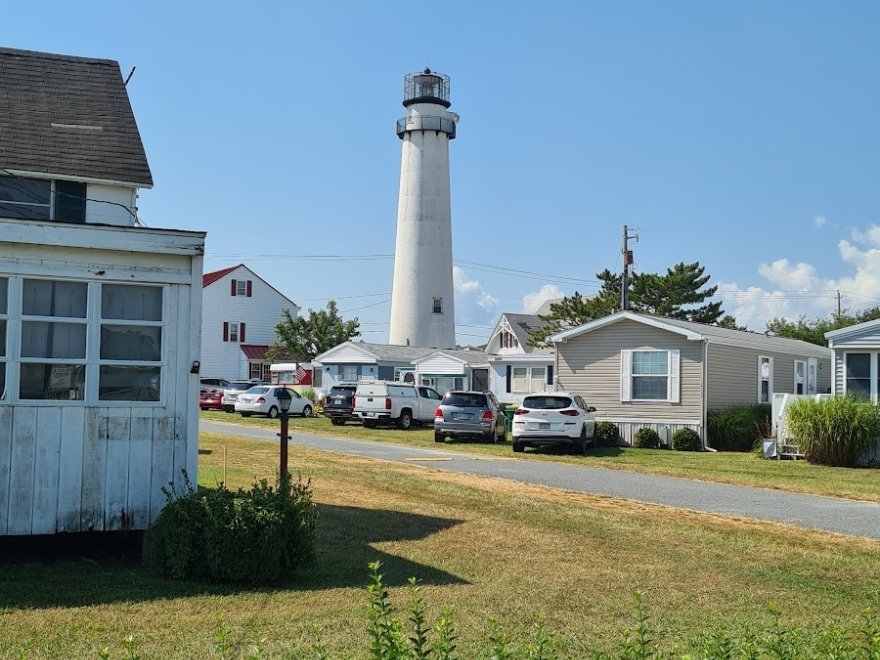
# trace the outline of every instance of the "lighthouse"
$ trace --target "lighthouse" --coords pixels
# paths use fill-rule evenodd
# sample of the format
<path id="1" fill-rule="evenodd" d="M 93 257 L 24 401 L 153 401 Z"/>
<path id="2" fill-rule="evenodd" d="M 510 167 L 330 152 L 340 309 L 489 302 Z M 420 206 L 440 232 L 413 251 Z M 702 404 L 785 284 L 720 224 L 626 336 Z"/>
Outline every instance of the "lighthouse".
<path id="1" fill-rule="evenodd" d="M 450 348 L 455 346 L 455 332 L 449 161 L 449 141 L 455 138 L 458 115 L 449 111 L 449 76 L 426 70 L 405 76 L 403 105 L 407 110 L 407 115 L 397 121 L 397 135 L 402 141 L 401 168 L 389 339 L 391 344 L 427 347 Z"/>

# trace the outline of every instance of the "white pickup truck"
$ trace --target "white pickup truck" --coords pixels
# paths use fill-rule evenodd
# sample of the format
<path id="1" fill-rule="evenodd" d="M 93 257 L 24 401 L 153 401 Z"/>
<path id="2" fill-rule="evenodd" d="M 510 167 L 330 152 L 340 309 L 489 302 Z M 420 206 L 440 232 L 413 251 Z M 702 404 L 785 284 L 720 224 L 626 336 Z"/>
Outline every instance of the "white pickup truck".
<path id="1" fill-rule="evenodd" d="M 427 423 L 432 422 L 437 408 L 442 400 L 442 396 L 430 387 L 392 381 L 369 380 L 359 382 L 356 389 L 353 413 L 360 419 L 365 427 L 371 428 L 380 423 L 395 423 L 399 429 L 409 429 L 413 423 Z"/>

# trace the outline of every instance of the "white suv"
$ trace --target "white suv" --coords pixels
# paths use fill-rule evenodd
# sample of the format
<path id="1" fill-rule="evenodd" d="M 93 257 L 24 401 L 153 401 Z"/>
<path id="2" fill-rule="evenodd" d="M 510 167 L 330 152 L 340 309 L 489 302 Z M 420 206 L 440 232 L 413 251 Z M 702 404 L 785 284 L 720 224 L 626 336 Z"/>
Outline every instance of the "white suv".
<path id="1" fill-rule="evenodd" d="M 592 415 L 596 408 L 587 405 L 579 394 L 561 392 L 551 392 L 527 395 L 522 404 L 515 410 L 512 430 L 513 452 L 522 452 L 526 446 L 564 445 L 581 454 L 588 445 L 595 446 L 595 437 L 596 423 Z"/>

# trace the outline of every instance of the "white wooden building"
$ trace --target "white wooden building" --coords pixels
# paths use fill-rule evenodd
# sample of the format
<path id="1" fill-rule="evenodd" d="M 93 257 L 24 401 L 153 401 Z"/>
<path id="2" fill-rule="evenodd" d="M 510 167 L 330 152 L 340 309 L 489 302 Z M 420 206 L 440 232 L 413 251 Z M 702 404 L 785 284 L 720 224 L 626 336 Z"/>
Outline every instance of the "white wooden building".
<path id="1" fill-rule="evenodd" d="M 151 175 L 117 62 L 0 48 L 0 93 L 9 105 L 0 116 L 0 536 L 146 528 L 164 506 L 163 486 L 183 484 L 184 469 L 196 482 L 198 430 L 197 405 L 204 232 L 144 228 L 136 219 L 137 189 L 152 186 Z"/>
<path id="2" fill-rule="evenodd" d="M 202 375 L 225 378 L 229 380 L 255 379 L 270 380 L 270 363 L 266 358 L 266 351 L 275 339 L 275 326 L 281 320 L 283 309 L 288 309 L 292 318 L 297 318 L 300 308 L 293 302 L 243 264 L 203 274 L 202 350 Z"/>

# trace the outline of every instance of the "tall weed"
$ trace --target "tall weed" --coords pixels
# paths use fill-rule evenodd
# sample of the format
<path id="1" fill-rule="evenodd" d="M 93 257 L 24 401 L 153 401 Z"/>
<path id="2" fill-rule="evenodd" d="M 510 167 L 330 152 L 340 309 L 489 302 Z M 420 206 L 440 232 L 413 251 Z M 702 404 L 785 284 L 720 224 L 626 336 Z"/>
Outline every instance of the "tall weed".
<path id="1" fill-rule="evenodd" d="M 756 404 L 748 406 L 741 406 L 709 411 L 707 417 L 707 434 L 708 446 L 719 451 L 732 451 L 747 452 L 753 449 L 758 439 L 758 434 L 756 424 L 771 416 L 771 406 L 767 404 Z"/>
<path id="2" fill-rule="evenodd" d="M 820 401 L 805 399 L 795 400 L 787 409 L 787 424 L 791 436 L 809 462 L 831 466 L 855 466 L 880 444 L 880 408 L 868 402 L 846 397 L 835 397 Z"/>

